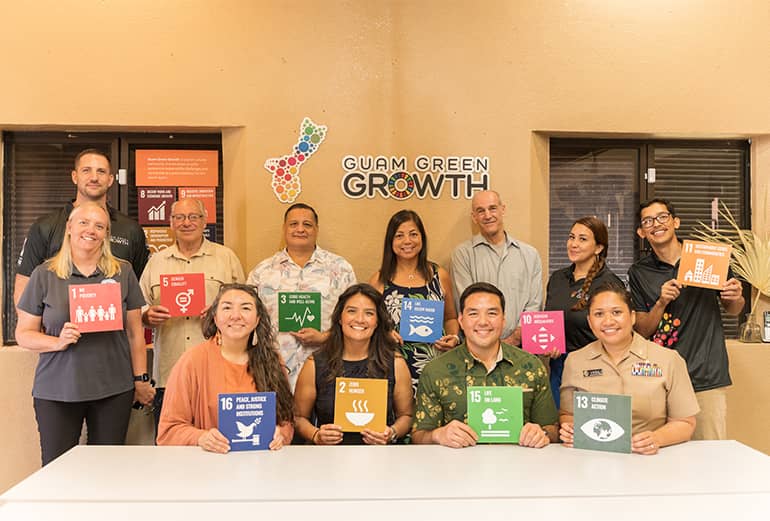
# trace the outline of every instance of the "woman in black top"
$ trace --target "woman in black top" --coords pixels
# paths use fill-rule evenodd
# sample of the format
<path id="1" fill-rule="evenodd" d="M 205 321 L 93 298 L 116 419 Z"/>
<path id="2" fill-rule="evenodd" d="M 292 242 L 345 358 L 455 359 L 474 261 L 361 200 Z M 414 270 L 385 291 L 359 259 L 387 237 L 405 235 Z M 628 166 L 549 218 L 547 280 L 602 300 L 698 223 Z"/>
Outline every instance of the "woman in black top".
<path id="1" fill-rule="evenodd" d="M 397 347 L 391 337 L 392 325 L 380 293 L 369 284 L 357 284 L 347 289 L 340 297 L 331 317 L 330 335 L 323 347 L 306 361 L 299 375 L 295 392 L 295 413 L 296 431 L 309 442 L 318 445 L 353 444 L 381 444 L 394 443 L 410 431 L 414 406 L 412 397 L 411 376 L 409 369 L 402 355 L 396 352 Z M 382 433 L 365 428 L 361 433 L 343 433 L 342 428 L 334 423 L 335 381 L 337 377 L 388 379 L 387 426 Z"/>
<path id="2" fill-rule="evenodd" d="M 567 240 L 568 257 L 573 264 L 553 273 L 548 281 L 545 307 L 545 311 L 564 310 L 565 334 L 567 354 L 580 348 L 596 340 L 587 323 L 587 302 L 591 289 L 597 287 L 604 282 L 614 282 L 623 285 L 619 278 L 610 271 L 606 264 L 608 245 L 608 230 L 604 223 L 594 216 L 585 216 L 574 221 Z M 551 355 L 551 387 L 557 407 L 559 406 L 559 389 L 566 356 L 554 351 Z"/>

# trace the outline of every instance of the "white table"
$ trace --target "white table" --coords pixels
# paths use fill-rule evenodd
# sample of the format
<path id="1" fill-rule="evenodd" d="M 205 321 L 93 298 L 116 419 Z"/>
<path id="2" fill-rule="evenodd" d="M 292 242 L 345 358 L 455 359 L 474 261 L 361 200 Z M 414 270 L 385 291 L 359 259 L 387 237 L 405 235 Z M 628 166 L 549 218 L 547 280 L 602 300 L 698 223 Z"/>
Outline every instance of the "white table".
<path id="1" fill-rule="evenodd" d="M 701 519 L 712 519 L 716 513 L 730 514 L 730 519 L 770 519 L 770 458 L 735 441 L 716 442 L 693 442 L 667 448 L 654 457 L 585 451 L 553 445 L 541 450 L 510 446 L 480 446 L 459 451 L 436 446 L 369 447 L 289 447 L 277 452 L 255 452 L 214 455 L 193 447 L 77 447 L 0 496 L 2 519 L 50 518 L 45 509 L 62 514 L 57 519 L 82 519 L 86 511 L 101 519 L 118 519 L 140 511 L 165 518 L 228 518 L 255 509 L 271 518 L 342 519 L 358 517 L 364 507 L 368 519 L 490 518 L 494 513 L 569 514 L 571 519 L 595 519 L 604 504 L 624 513 L 621 519 L 650 519 L 652 512 L 702 513 Z"/>
<path id="2" fill-rule="evenodd" d="M 604 519 L 615 521 L 688 520 L 767 521 L 770 510 L 770 494 L 724 495 L 647 496 L 634 498 L 622 497 L 480 499 L 436 500 L 344 501 L 248 502 L 119 502 L 13 502 L 0 505 L 0 519 L 7 521 L 50 520 L 55 521 L 138 521 L 161 520 L 165 521 L 294 520 L 424 521 L 530 520 L 596 521 Z"/>

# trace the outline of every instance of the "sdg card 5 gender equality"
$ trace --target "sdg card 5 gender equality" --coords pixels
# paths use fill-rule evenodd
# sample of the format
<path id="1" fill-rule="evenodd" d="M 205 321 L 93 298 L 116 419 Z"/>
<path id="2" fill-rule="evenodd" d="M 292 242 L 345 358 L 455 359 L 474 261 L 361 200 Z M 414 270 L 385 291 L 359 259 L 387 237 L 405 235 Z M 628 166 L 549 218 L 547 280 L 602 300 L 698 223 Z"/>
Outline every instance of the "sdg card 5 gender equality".
<path id="1" fill-rule="evenodd" d="M 187 273 L 185 274 L 161 274 L 159 279 L 160 283 L 160 304 L 168 309 L 171 317 L 190 316 L 198 316 L 206 306 L 205 283 L 205 277 L 203 273 Z"/>

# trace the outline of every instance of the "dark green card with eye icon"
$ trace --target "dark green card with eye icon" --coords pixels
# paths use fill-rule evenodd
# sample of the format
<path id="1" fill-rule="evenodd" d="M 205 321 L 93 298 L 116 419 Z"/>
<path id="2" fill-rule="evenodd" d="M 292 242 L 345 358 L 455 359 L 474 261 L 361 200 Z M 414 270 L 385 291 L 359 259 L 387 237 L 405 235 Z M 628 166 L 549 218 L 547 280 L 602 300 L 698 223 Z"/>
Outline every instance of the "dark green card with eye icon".
<path id="1" fill-rule="evenodd" d="M 321 296 L 320 292 L 278 292 L 278 322 L 279 332 L 295 332 L 305 328 L 312 328 L 321 331 Z"/>
<path id="2" fill-rule="evenodd" d="M 574 425 L 574 439 L 573 444 L 575 448 L 604 451 L 626 453 L 631 453 L 631 396 L 580 392 L 576 392 L 573 399 Z"/>

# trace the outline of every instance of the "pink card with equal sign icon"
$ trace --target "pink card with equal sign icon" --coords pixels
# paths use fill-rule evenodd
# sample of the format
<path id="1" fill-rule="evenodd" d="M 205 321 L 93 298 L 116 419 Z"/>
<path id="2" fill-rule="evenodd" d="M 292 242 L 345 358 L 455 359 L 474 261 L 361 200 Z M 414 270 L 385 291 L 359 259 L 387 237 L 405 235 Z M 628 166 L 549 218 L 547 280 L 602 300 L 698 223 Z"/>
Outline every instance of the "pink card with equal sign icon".
<path id="1" fill-rule="evenodd" d="M 521 313 L 522 348 L 527 352 L 538 355 L 547 354 L 556 349 L 561 353 L 566 353 L 566 348 L 564 326 L 564 311 L 534 311 Z"/>

